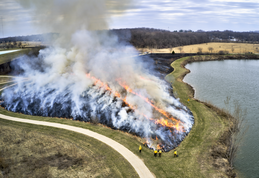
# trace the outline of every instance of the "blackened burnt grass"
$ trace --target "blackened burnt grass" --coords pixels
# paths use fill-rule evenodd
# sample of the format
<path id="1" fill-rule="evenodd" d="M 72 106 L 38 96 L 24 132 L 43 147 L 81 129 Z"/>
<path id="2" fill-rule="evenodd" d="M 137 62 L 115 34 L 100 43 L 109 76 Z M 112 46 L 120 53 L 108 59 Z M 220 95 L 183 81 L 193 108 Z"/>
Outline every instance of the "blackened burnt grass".
<path id="1" fill-rule="evenodd" d="M 174 81 L 173 86 L 176 97 L 191 110 L 195 118 L 195 123 L 190 133 L 177 148 L 177 150 L 179 157 L 174 158 L 173 151 L 162 153 L 162 157 L 153 157 L 153 151 L 143 146 L 142 152 L 139 153 L 138 149 L 142 142 L 140 138 L 130 134 L 117 130 L 110 129 L 99 124 L 94 124 L 82 122 L 74 121 L 67 119 L 44 117 L 23 115 L 23 114 L 9 112 L 2 108 L 0 108 L 0 113 L 3 114 L 15 117 L 59 123 L 75 126 L 88 129 L 104 135 L 122 144 L 135 154 L 139 156 L 150 170 L 152 172 L 158 177 L 222 177 L 220 176 L 226 177 L 229 170 L 227 166 L 228 163 L 225 158 L 218 156 L 216 160 L 213 152 L 214 148 L 222 147 L 223 151 L 225 149 L 224 144 L 219 143 L 221 139 L 228 127 L 229 121 L 222 116 L 219 116 L 217 112 L 199 101 L 193 99 L 193 92 L 191 87 L 181 81 L 187 70 L 181 67 L 182 62 L 183 62 L 189 58 L 182 58 L 175 61 L 172 65 L 174 68 L 174 72 L 168 75 L 166 78 L 169 82 Z M 62 138 L 70 138 L 70 135 L 75 135 L 73 139 L 79 146 L 80 142 L 77 143 L 76 134 L 59 129 L 53 129 L 49 127 L 37 126 L 36 129 L 45 130 L 48 132 L 52 130 L 57 130 L 57 135 L 62 132 Z M 1 123 L 5 123 L 10 122 L 1 119 Z M 32 127 L 31 125 L 27 124 L 22 124 L 28 127 Z M 12 123 L 12 125 L 22 125 L 18 123 Z M 186 102 L 189 97 L 190 101 Z M 131 172 L 132 168 L 127 171 Z M 226 166 L 222 166 L 223 162 Z"/>

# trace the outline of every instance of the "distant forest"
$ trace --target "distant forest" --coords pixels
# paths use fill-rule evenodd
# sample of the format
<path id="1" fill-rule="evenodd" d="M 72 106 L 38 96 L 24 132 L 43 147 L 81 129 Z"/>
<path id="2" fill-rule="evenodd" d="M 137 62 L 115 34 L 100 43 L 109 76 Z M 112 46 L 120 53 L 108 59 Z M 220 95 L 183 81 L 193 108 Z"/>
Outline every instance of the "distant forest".
<path id="1" fill-rule="evenodd" d="M 41 42 L 45 41 L 49 41 L 54 38 L 57 38 L 59 36 L 58 33 L 47 33 L 45 34 L 30 35 L 26 36 L 18 36 L 12 37 L 0 38 L 0 43 L 5 42 L 12 42 L 25 41 L 29 42 L 27 41 Z"/>
<path id="2" fill-rule="evenodd" d="M 132 29 L 113 29 L 108 31 L 109 34 L 118 36 L 118 37 L 121 42 L 125 42 L 129 43 L 138 48 L 155 48 L 159 49 L 164 48 L 171 48 L 175 47 L 180 46 L 213 42 L 231 42 L 254 43 L 259 43 L 259 32 L 241 32 L 227 31 L 229 30 L 223 31 L 206 31 L 199 30 L 195 32 L 190 30 L 181 30 L 172 32 L 172 31 L 158 29 L 148 28 L 134 28 Z M 7 46 L 3 44 L 6 44 L 21 41 L 32 41 L 43 42 L 50 39 L 54 39 L 60 36 L 56 33 L 47 33 L 49 34 L 34 35 L 3 38 L 0 41 L 1 46 Z"/>
<path id="3" fill-rule="evenodd" d="M 188 45 L 205 43 L 210 42 L 236 42 L 255 43 L 259 42 L 259 32 L 244 32 L 222 31 L 208 31 L 206 32 L 201 30 L 194 32 L 189 30 L 189 31 L 180 30 L 179 32 L 173 32 L 166 30 L 155 29 L 149 28 L 136 28 L 134 29 L 117 29 L 111 30 L 111 32 L 117 34 L 121 41 L 126 41 L 130 43 L 134 46 L 138 48 L 159 48 L 157 49 L 166 48 L 170 48 L 180 46 Z"/>

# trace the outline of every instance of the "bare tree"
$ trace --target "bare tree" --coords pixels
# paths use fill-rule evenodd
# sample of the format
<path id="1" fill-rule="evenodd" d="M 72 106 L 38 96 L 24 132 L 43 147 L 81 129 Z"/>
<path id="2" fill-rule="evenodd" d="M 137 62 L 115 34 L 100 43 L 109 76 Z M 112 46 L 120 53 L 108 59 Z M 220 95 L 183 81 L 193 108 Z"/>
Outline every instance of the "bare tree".
<path id="1" fill-rule="evenodd" d="M 178 47 L 178 49 L 180 52 L 181 54 L 182 52 L 183 47 L 182 49 L 182 47 Z"/>
<path id="2" fill-rule="evenodd" d="M 10 42 L 6 42 L 6 47 L 8 50 L 11 46 L 11 43 Z"/>
<path id="3" fill-rule="evenodd" d="M 170 53 L 172 53 L 173 49 L 173 47 L 170 47 L 169 50 Z"/>
<path id="4" fill-rule="evenodd" d="M 234 51 L 235 50 L 233 44 L 231 50 L 233 54 Z"/>
<path id="5" fill-rule="evenodd" d="M 15 40 L 13 43 L 14 48 L 15 47 L 17 47 L 17 42 Z"/>
<path id="6" fill-rule="evenodd" d="M 208 47 L 208 49 L 210 52 L 211 54 L 214 49 L 212 47 Z"/>
<path id="7" fill-rule="evenodd" d="M 229 104 L 230 99 L 228 96 L 226 101 L 224 101 L 224 102 L 228 111 L 226 112 L 231 113 L 232 113 L 232 117 L 229 117 L 230 123 L 234 123 L 229 125 L 229 132 L 231 137 L 229 139 L 229 144 L 226 156 L 229 161 L 231 167 L 233 168 L 233 162 L 236 156 L 237 152 L 238 149 L 244 136 L 248 129 L 248 126 L 246 126 L 245 121 L 247 115 L 247 111 L 246 109 L 242 109 L 240 105 L 236 100 L 232 103 L 234 104 L 234 108 L 233 112 L 231 112 Z"/>
<path id="8" fill-rule="evenodd" d="M 20 49 L 22 47 L 22 43 L 21 42 L 17 42 L 19 43 L 17 44 Z"/>
<path id="9" fill-rule="evenodd" d="M 200 53 L 202 53 L 203 48 L 200 48 L 199 46 L 198 51 Z"/>

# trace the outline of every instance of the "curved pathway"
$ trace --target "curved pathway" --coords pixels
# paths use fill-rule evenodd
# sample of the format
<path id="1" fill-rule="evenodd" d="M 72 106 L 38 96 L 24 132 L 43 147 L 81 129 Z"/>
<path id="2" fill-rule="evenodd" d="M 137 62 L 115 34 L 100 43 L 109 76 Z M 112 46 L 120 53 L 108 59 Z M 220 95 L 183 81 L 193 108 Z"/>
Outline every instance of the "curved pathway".
<path id="1" fill-rule="evenodd" d="M 46 126 L 64 129 L 86 135 L 96 139 L 108 145 L 121 154 L 134 168 L 140 177 L 141 178 L 154 178 L 154 177 L 150 171 L 145 165 L 143 161 L 137 156 L 125 147 L 119 143 L 107 137 L 92 131 L 78 127 L 70 126 L 68 125 L 55 123 L 42 121 L 38 121 L 26 119 L 22 119 L 8 116 L 0 114 L 0 118 L 12 121 L 13 121 L 32 124 Z"/>
<path id="2" fill-rule="evenodd" d="M 140 177 L 141 178 L 154 178 L 154 176 L 146 166 L 142 160 L 137 156 L 125 147 L 119 143 L 105 136 L 89 130 L 78 127 L 62 124 L 54 123 L 50 122 L 40 121 L 25 119 L 18 118 L 0 114 L 0 118 L 8 120 L 13 121 L 31 124 L 38 125 L 53 127 L 61 129 L 65 129 L 71 131 L 83 134 L 89 136 L 98 140 L 106 144 L 111 147 L 122 155 L 134 168 Z M 0 91 L 1 91 L 9 87 L 16 85 L 17 83 L 13 84 L 0 89 Z"/>

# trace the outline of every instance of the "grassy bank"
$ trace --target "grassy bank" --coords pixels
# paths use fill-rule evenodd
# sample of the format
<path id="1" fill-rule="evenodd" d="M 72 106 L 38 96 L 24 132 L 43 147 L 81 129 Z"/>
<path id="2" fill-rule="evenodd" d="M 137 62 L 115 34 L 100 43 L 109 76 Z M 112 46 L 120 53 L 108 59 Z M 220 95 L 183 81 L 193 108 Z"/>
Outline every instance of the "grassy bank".
<path id="1" fill-rule="evenodd" d="M 183 146 L 185 151 L 192 152 L 194 153 L 195 161 L 199 166 L 200 171 L 205 175 L 207 174 L 209 178 L 210 177 L 232 176 L 234 174 L 229 166 L 226 154 L 227 154 L 228 134 L 228 128 L 233 124 L 229 122 L 228 117 L 224 111 L 213 106 L 209 104 L 201 102 L 195 99 L 194 98 L 194 91 L 192 87 L 182 81 L 183 77 L 190 71 L 184 68 L 184 67 L 188 62 L 206 60 L 216 60 L 217 56 L 214 58 L 210 56 L 205 56 L 201 58 L 199 57 L 187 57 L 179 59 L 172 63 L 172 67 L 174 68 L 174 72 L 170 74 L 166 77 L 167 81 L 173 81 L 173 88 L 175 96 L 179 98 L 181 102 L 187 106 L 192 112 L 195 118 L 195 123 L 188 137 L 182 143 L 179 148 Z M 217 169 L 217 173 L 213 172 Z M 188 103 L 188 99 L 190 100 Z"/>
<path id="2" fill-rule="evenodd" d="M 207 177 L 226 177 L 227 172 L 229 171 L 227 159 L 222 156 L 227 148 L 222 140 L 222 136 L 228 128 L 228 121 L 224 117 L 219 115 L 220 112 L 198 101 L 193 99 L 193 91 L 191 87 L 184 83 L 181 80 L 188 71 L 181 67 L 183 62 L 189 58 L 181 58 L 173 63 L 174 70 L 175 71 L 165 78 L 169 81 L 174 81 L 173 86 L 175 94 L 192 112 L 195 118 L 195 123 L 192 130 L 189 134 L 179 146 L 177 150 L 179 154 L 179 158 L 173 158 L 173 152 L 163 153 L 161 158 L 153 156 L 153 152 L 146 147 L 144 147 L 141 154 L 138 153 L 138 146 L 143 143 L 141 139 L 130 134 L 108 128 L 101 125 L 96 125 L 89 123 L 74 121 L 66 119 L 34 116 L 30 116 L 17 113 L 13 113 L 0 108 L 0 113 L 11 116 L 36 120 L 41 120 L 45 121 L 65 124 L 85 128 L 104 135 L 120 143 L 126 147 L 141 158 L 150 170 L 152 172 L 158 177 Z M 72 134 L 71 140 L 80 147 L 85 141 L 82 135 L 73 133 L 60 129 L 56 129 L 48 127 L 38 126 L 33 126 L 29 124 L 13 123 L 0 119 L 1 126 L 2 125 L 8 124 L 8 126 L 19 127 L 21 126 L 31 128 L 33 127 L 37 131 L 44 133 L 55 131 L 56 132 L 50 135 L 61 135 L 61 138 L 68 139 Z M 94 151 L 95 148 L 102 147 L 100 142 L 98 142 L 95 147 L 91 147 L 88 151 Z M 112 167 L 110 162 L 108 161 L 104 164 L 108 167 Z M 129 167 L 128 172 L 132 172 L 131 166 L 125 166 Z M 190 98 L 190 102 L 186 102 L 188 98 Z M 111 150 L 109 147 L 103 150 Z M 113 158 L 108 158 L 109 160 L 113 160 Z M 119 164 L 121 161 L 115 161 Z M 81 141 L 77 138 L 82 138 Z"/>

